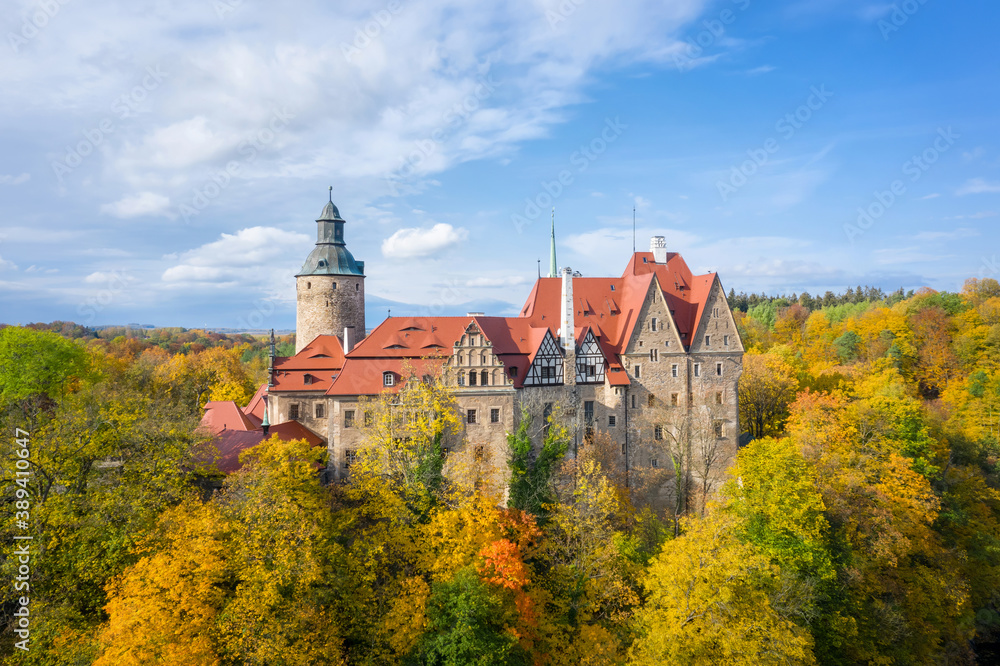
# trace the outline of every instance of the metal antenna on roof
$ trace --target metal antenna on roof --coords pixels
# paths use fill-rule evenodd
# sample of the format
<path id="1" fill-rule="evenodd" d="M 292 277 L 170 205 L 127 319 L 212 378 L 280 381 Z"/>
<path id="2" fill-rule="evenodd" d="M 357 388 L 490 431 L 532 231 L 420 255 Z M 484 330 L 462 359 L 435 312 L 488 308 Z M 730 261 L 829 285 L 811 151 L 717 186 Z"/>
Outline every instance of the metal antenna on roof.
<path id="1" fill-rule="evenodd" d="M 540 257 L 537 261 L 538 267 L 538 278 L 540 279 L 541 276 L 540 271 Z"/>
<path id="2" fill-rule="evenodd" d="M 633 254 L 635 253 L 636 249 L 636 208 L 637 207 L 633 206 Z"/>

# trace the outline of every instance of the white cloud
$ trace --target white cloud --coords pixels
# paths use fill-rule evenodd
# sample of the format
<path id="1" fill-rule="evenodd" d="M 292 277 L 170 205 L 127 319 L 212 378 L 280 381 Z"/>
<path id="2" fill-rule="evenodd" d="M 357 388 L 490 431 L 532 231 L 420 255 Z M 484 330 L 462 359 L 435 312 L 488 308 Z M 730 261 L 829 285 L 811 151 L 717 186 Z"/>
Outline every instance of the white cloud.
<path id="1" fill-rule="evenodd" d="M 466 282 L 466 286 L 472 288 L 503 287 L 523 285 L 528 283 L 528 280 L 522 276 L 513 276 L 509 277 L 477 277 Z"/>
<path id="2" fill-rule="evenodd" d="M 179 263 L 164 270 L 161 277 L 163 283 L 176 286 L 197 285 L 204 287 L 220 287 L 241 286 L 248 289 L 252 288 L 277 289 L 293 284 L 290 278 L 307 255 L 309 237 L 304 234 L 290 232 L 275 228 L 258 226 L 239 230 L 234 234 L 222 234 L 219 239 L 184 253 L 174 259 Z"/>
<path id="3" fill-rule="evenodd" d="M 963 196 L 970 194 L 991 193 L 1000 193 L 1000 182 L 991 182 L 981 178 L 975 178 L 970 180 L 962 186 L 956 191 L 956 195 Z"/>
<path id="4" fill-rule="evenodd" d="M 17 270 L 17 265 L 10 261 L 4 260 L 2 256 L 0 256 L 0 270 Z"/>
<path id="5" fill-rule="evenodd" d="M 25 172 L 17 176 L 5 175 L 0 175 L 0 184 L 9 185 L 20 185 L 30 180 L 31 176 L 29 173 Z"/>
<path id="6" fill-rule="evenodd" d="M 467 238 L 468 232 L 463 228 L 456 228 L 449 224 L 443 223 L 437 223 L 431 228 L 406 228 L 398 230 L 382 243 L 382 254 L 387 258 L 403 259 L 408 258 L 426 257 L 458 244 Z"/>
<path id="7" fill-rule="evenodd" d="M 932 193 L 919 198 L 922 200 L 928 200 L 941 197 L 940 193 Z"/>
<path id="8" fill-rule="evenodd" d="M 765 74 L 776 70 L 776 67 L 769 65 L 765 65 L 747 70 L 746 75 L 753 76 Z"/>
<path id="9" fill-rule="evenodd" d="M 114 203 L 102 205 L 100 209 L 102 213 L 108 214 L 121 218 L 128 218 L 146 215 L 166 214 L 170 205 L 170 199 L 165 196 L 151 192 L 142 192 L 136 195 L 126 196 Z"/>
<path id="10" fill-rule="evenodd" d="M 926 231 L 920 232 L 914 236 L 914 240 L 923 241 L 931 241 L 954 240 L 978 236 L 980 235 L 978 231 L 974 229 L 964 228 L 959 228 L 952 231 Z"/>

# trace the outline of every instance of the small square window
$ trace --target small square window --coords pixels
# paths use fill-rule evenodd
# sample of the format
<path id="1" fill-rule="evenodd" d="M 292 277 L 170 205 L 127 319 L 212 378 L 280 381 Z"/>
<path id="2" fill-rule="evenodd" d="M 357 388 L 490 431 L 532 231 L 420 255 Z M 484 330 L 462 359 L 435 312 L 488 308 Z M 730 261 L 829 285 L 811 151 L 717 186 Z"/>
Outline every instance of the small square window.
<path id="1" fill-rule="evenodd" d="M 315 418 L 319 419 L 324 417 L 324 405 L 321 403 L 317 403 L 315 406 Z"/>
<path id="2" fill-rule="evenodd" d="M 467 424 L 473 424 L 477 423 L 477 410 L 473 409 L 469 409 L 467 412 Z"/>
<path id="3" fill-rule="evenodd" d="M 300 409 L 298 404 L 291 404 L 289 410 L 289 418 L 295 420 L 299 418 L 299 409 Z"/>
<path id="4" fill-rule="evenodd" d="M 700 377 L 700 364 L 696 363 L 695 365 L 694 363 L 694 369 L 693 373 L 695 377 Z"/>
<path id="5" fill-rule="evenodd" d="M 495 424 L 500 422 L 500 408 L 491 408 L 490 413 L 490 422 Z"/>
<path id="6" fill-rule="evenodd" d="M 614 415 L 609 415 L 608 419 L 608 423 L 609 427 L 615 427 L 616 425 L 616 416 Z"/>
<path id="7" fill-rule="evenodd" d="M 345 410 L 344 417 L 344 428 L 351 428 L 354 426 L 355 412 L 354 410 Z"/>
<path id="8" fill-rule="evenodd" d="M 654 458 L 653 457 L 650 461 L 650 466 L 653 468 L 658 468 L 658 459 Z"/>
<path id="9" fill-rule="evenodd" d="M 716 364 L 716 375 L 718 376 L 722 376 L 723 372 L 723 364 L 720 362 Z"/>
<path id="10" fill-rule="evenodd" d="M 350 449 L 345 452 L 345 457 L 343 467 L 345 470 L 348 469 L 357 462 L 357 454 L 355 450 Z"/>
<path id="11" fill-rule="evenodd" d="M 383 385 L 386 387 L 390 387 L 395 385 L 395 375 L 391 372 L 383 372 Z"/>

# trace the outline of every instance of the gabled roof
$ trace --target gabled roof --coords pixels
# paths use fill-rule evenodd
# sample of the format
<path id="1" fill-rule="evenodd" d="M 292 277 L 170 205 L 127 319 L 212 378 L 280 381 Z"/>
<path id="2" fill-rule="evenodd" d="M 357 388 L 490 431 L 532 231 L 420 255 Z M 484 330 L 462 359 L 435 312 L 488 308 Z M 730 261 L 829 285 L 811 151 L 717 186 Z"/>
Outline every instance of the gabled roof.
<path id="1" fill-rule="evenodd" d="M 202 418 L 200 426 L 215 435 L 225 431 L 252 431 L 258 426 L 248 419 L 236 403 L 232 401 L 211 401 L 205 404 L 205 412 Z"/>
<path id="2" fill-rule="evenodd" d="M 713 283 L 717 274 L 713 273 L 697 276 L 693 275 L 683 258 L 677 253 L 667 253 L 667 260 L 665 264 L 655 264 L 652 252 L 636 252 L 632 257 L 623 276 L 641 276 L 655 274 L 671 311 L 685 347 L 689 347 L 697 330 Z"/>
<path id="3" fill-rule="evenodd" d="M 242 410 L 245 416 L 249 419 L 253 421 L 258 425 L 262 422 L 266 405 L 265 401 L 268 391 L 268 386 L 265 382 L 257 390 L 254 395 L 248 403 Z"/>
<path id="4" fill-rule="evenodd" d="M 385 391 L 398 391 L 407 378 L 404 371 L 409 368 L 417 378 L 427 375 L 438 376 L 448 359 L 443 357 L 423 359 L 419 358 L 395 358 L 378 357 L 374 358 L 348 358 L 343 370 L 327 391 L 327 395 L 349 396 L 362 395 L 375 395 Z M 384 386 L 384 375 L 388 371 L 394 375 L 394 381 L 391 387 Z"/>

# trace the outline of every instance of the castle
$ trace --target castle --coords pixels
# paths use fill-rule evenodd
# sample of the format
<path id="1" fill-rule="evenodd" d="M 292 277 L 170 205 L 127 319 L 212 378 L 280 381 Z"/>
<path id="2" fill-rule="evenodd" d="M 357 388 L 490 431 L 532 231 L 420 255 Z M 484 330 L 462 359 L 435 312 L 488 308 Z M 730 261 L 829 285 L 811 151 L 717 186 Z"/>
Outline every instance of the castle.
<path id="1" fill-rule="evenodd" d="M 553 230 L 549 277 L 539 277 L 516 318 L 470 313 L 465 316 L 388 317 L 368 334 L 365 327 L 364 263 L 355 259 L 345 244 L 345 223 L 331 197 L 318 220 L 318 241 L 297 275 L 296 355 L 273 359 L 266 403 L 265 423 L 297 422 L 325 440 L 329 451 L 328 480 L 344 480 L 362 438 L 359 398 L 399 389 L 407 371 L 422 376 L 440 372 L 454 391 L 469 443 L 504 465 L 507 434 L 516 430 L 524 410 L 532 416 L 532 438 L 539 445 L 546 418 L 556 409 L 574 439 L 574 446 L 603 431 L 621 448 L 619 464 L 624 470 L 671 466 L 669 457 L 660 452 L 666 440 L 684 437 L 688 445 L 712 457 L 702 465 L 724 470 L 735 454 L 739 438 L 737 386 L 742 368 L 743 347 L 718 274 L 693 275 L 680 254 L 668 250 L 663 237 L 653 237 L 649 252 L 634 252 L 620 277 L 584 277 L 566 267 L 557 273 Z"/>

